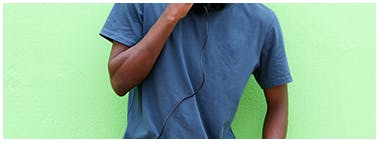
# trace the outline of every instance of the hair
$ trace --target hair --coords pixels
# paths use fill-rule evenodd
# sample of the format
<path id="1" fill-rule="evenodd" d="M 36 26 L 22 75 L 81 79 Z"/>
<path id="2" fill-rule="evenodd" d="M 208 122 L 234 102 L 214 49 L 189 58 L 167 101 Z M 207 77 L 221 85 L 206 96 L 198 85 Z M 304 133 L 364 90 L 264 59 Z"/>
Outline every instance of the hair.
<path id="1" fill-rule="evenodd" d="M 224 3 L 196 3 L 192 6 L 191 11 L 193 11 L 198 14 L 202 14 L 205 13 L 204 5 L 206 6 L 208 11 L 210 12 L 220 10 L 224 8 L 226 4 Z"/>

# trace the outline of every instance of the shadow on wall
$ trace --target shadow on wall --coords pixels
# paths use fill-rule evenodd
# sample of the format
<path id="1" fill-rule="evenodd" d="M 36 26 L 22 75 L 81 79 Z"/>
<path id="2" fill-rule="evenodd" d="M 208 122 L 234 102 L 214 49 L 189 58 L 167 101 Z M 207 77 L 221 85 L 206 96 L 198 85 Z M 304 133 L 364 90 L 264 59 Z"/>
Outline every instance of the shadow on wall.
<path id="1" fill-rule="evenodd" d="M 267 109 L 265 97 L 263 91 L 255 80 L 254 76 L 251 76 L 247 85 L 241 97 L 237 112 L 234 120 L 232 124 L 232 129 L 237 139 L 258 139 L 262 138 L 262 133 L 265 115 Z"/>

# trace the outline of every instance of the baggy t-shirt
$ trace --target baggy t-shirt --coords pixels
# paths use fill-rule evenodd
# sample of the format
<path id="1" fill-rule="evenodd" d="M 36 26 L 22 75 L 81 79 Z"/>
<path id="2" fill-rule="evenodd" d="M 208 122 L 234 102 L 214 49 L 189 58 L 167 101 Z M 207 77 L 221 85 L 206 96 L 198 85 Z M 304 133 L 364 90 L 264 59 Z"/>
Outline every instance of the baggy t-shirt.
<path id="1" fill-rule="evenodd" d="M 190 11 L 183 19 L 178 22 L 163 48 L 151 71 L 144 81 L 129 91 L 127 125 L 124 138 L 235 138 L 231 128 L 231 124 L 238 106 L 241 95 L 252 73 L 259 84 L 263 89 L 288 83 L 292 81 L 285 53 L 281 29 L 278 20 L 273 11 L 261 4 L 227 4 L 225 8 L 219 11 L 212 11 L 207 14 L 200 14 Z M 142 39 L 165 9 L 168 4 L 115 4 L 104 26 L 99 34 L 111 41 L 116 41 L 131 48 Z M 195 91 L 202 85 L 201 89 L 194 95 Z M 206 25 L 208 23 L 208 35 Z"/>

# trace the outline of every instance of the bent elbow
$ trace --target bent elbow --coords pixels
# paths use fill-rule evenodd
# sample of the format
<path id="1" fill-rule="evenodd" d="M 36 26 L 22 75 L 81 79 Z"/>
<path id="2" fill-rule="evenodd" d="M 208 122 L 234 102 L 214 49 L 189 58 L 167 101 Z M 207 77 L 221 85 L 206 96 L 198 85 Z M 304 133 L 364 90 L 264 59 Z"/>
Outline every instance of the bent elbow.
<path id="1" fill-rule="evenodd" d="M 128 85 L 122 85 L 122 83 L 121 82 L 114 79 L 111 79 L 111 85 L 113 90 L 117 95 L 121 97 L 126 95 L 126 93 L 132 88 L 126 87 L 124 87 Z"/>

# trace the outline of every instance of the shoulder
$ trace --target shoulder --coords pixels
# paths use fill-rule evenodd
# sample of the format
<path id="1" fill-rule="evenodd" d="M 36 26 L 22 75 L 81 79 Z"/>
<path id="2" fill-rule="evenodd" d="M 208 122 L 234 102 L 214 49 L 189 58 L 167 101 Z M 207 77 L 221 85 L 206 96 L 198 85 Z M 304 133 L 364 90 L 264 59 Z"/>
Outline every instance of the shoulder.
<path id="1" fill-rule="evenodd" d="M 132 3 L 116 3 L 113 5 L 112 12 L 115 13 L 131 13 L 129 12 L 136 13 L 142 13 L 143 9 L 143 5 L 142 4 Z"/>
<path id="2" fill-rule="evenodd" d="M 243 3 L 241 4 L 236 4 L 235 7 L 237 9 L 241 9 L 238 11 L 243 11 L 243 14 L 246 14 L 249 18 L 250 19 L 258 22 L 264 25 L 270 25 L 275 21 L 277 20 L 276 13 L 275 15 L 274 11 L 263 4 L 257 3 Z"/>

